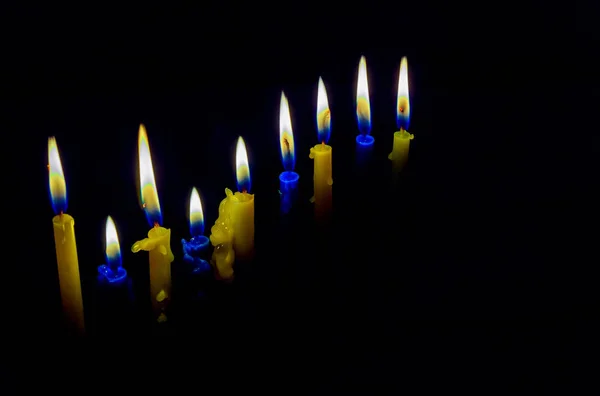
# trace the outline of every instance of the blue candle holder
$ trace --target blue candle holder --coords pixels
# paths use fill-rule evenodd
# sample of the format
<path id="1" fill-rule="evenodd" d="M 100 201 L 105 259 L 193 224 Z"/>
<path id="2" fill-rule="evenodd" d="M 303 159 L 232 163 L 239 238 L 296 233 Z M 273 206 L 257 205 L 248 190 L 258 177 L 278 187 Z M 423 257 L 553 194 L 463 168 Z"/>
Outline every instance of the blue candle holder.
<path id="1" fill-rule="evenodd" d="M 211 272 L 211 267 L 208 261 L 204 259 L 208 256 L 208 247 L 210 246 L 210 242 L 209 238 L 203 235 L 201 235 L 192 237 L 189 241 L 182 239 L 183 253 L 183 257 L 184 261 L 191 266 L 191 273 L 198 275 L 205 274 Z"/>
<path id="2" fill-rule="evenodd" d="M 107 260 L 107 264 L 100 265 L 98 268 L 98 280 L 101 282 L 106 282 L 113 285 L 119 285 L 125 282 L 127 275 L 127 271 L 122 267 L 120 254 L 117 258 L 111 260 Z"/>
<path id="3" fill-rule="evenodd" d="M 280 182 L 280 193 L 281 207 L 281 212 L 285 214 L 289 213 L 297 197 L 298 188 L 299 180 L 299 174 L 295 172 L 291 171 L 285 171 L 280 174 L 279 178 Z"/>
<path id="4" fill-rule="evenodd" d="M 362 169 L 367 165 L 370 160 L 371 156 L 374 146 L 374 138 L 369 135 L 361 135 L 356 136 L 356 160 L 358 167 Z"/>

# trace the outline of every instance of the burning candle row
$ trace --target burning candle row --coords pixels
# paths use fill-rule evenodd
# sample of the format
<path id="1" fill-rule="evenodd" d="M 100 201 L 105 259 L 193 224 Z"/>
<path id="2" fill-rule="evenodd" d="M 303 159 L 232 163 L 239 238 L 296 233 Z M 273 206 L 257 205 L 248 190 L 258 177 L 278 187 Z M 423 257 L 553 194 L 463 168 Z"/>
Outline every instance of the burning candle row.
<path id="1" fill-rule="evenodd" d="M 208 271 L 212 264 L 216 279 L 232 280 L 234 261 L 248 261 L 254 256 L 254 195 L 250 193 L 251 181 L 246 148 L 243 138 L 239 137 L 236 149 L 236 175 L 238 192 L 234 193 L 229 189 L 225 190 L 226 196 L 219 205 L 219 215 L 211 230 L 210 238 L 204 236 L 204 218 L 199 192 L 193 188 L 190 198 L 190 241 L 182 240 L 185 261 L 193 264 L 196 272 Z M 166 308 L 171 295 L 171 263 L 174 259 L 170 244 L 171 230 L 162 226 L 162 214 L 155 181 L 148 137 L 144 125 L 140 125 L 138 139 L 139 170 L 141 203 L 151 228 L 147 237 L 133 244 L 132 249 L 134 253 L 144 250 L 149 252 L 150 287 L 153 309 L 159 322 L 166 320 Z M 83 306 L 73 218 L 67 214 L 67 193 L 65 180 L 55 137 L 48 140 L 49 182 L 52 205 L 56 215 L 53 221 L 60 287 L 64 313 L 72 327 L 80 332 L 84 331 Z M 332 147 L 327 144 L 331 133 L 331 115 L 324 81 L 319 77 L 317 98 L 316 121 L 319 142 L 311 148 L 309 157 L 314 160 L 314 196 L 311 200 L 315 205 L 315 214 L 318 219 L 327 219 L 332 207 Z M 286 214 L 290 209 L 298 186 L 299 176 L 295 171 L 294 138 L 288 100 L 283 91 L 281 95 L 279 121 L 281 156 L 284 171 L 279 175 L 282 210 Z M 410 113 L 407 66 L 407 61 L 404 56 L 401 61 L 398 86 L 397 109 L 397 125 L 400 130 L 394 133 L 393 149 L 389 156 L 393 163 L 393 173 L 398 173 L 405 165 L 413 135 L 408 132 Z M 375 141 L 371 134 L 371 115 L 366 60 L 361 56 L 357 81 L 356 112 L 359 134 L 356 138 L 358 151 L 371 149 Z M 122 265 L 118 235 L 113 219 L 109 216 L 106 223 L 106 263 L 97 268 L 101 278 L 112 284 L 117 284 L 125 279 L 127 274 Z M 210 264 L 204 258 L 210 242 L 214 248 Z"/>

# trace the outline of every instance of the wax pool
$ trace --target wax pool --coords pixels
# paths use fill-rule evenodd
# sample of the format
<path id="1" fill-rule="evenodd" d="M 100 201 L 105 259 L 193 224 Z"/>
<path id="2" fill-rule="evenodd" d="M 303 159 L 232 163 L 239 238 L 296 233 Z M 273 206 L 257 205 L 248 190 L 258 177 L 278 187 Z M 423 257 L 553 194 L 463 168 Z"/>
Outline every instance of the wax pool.
<path id="1" fill-rule="evenodd" d="M 281 173 L 279 177 L 280 183 L 280 198 L 281 202 L 280 209 L 281 207 L 281 212 L 285 214 L 289 213 L 293 205 L 297 198 L 298 191 L 299 177 L 298 173 L 291 171 L 286 171 Z"/>
<path id="2" fill-rule="evenodd" d="M 310 153 L 309 157 L 314 160 L 314 196 L 315 214 L 317 218 L 322 219 L 326 217 L 330 214 L 332 207 L 332 147 L 323 143 L 316 145 L 310 149 Z"/>
<path id="3" fill-rule="evenodd" d="M 134 253 L 144 250 L 149 252 L 150 280 L 151 297 L 153 310 L 157 316 L 159 321 L 166 321 L 166 308 L 168 300 L 171 296 L 171 264 L 174 259 L 170 246 L 170 242 L 171 230 L 160 226 L 154 226 L 148 233 L 148 237 L 135 243 L 131 248 Z"/>
<path id="4" fill-rule="evenodd" d="M 404 167 L 408 159 L 409 152 L 410 146 L 410 141 L 414 139 L 414 135 L 405 130 L 401 129 L 402 130 L 394 132 L 393 148 L 392 152 L 389 154 L 388 158 L 392 161 L 393 165 L 393 172 L 396 173 L 400 172 Z"/>
<path id="5" fill-rule="evenodd" d="M 78 259 L 74 229 L 74 218 L 67 214 L 58 214 L 53 219 L 53 225 L 56 251 L 58 268 L 59 281 L 63 311 L 68 324 L 80 334 L 85 332 L 84 313 Z"/>

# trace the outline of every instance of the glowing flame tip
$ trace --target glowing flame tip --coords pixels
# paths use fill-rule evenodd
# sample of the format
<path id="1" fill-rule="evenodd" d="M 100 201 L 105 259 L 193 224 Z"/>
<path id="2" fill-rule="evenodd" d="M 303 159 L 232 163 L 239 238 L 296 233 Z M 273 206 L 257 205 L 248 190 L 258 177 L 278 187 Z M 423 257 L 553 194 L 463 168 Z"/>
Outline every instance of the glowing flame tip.
<path id="1" fill-rule="evenodd" d="M 189 217 L 190 232 L 193 237 L 203 235 L 204 231 L 204 221 L 202 205 L 201 201 L 200 196 L 195 186 L 192 190 L 190 198 Z"/>
<path id="2" fill-rule="evenodd" d="M 244 140 L 241 136 L 239 136 L 236 147 L 236 176 L 238 191 L 246 192 L 250 192 L 251 188 L 251 181 L 250 174 L 249 165 L 246 147 Z"/>
<path id="3" fill-rule="evenodd" d="M 283 91 L 282 91 L 280 104 L 279 123 L 280 146 L 282 163 L 285 171 L 293 171 L 295 167 L 295 151 L 294 138 L 292 126 L 290 110 L 288 100 Z"/>
<path id="4" fill-rule="evenodd" d="M 362 135 L 368 135 L 371 131 L 371 124 L 370 101 L 366 59 L 362 56 L 359 63 L 359 67 L 357 81 L 356 110 L 357 119 L 359 130 Z"/>
<path id="5" fill-rule="evenodd" d="M 106 244 L 106 248 L 105 252 L 107 261 L 109 265 L 113 265 L 121 266 L 121 256 L 120 245 L 118 235 L 115 224 L 111 216 L 108 216 L 107 218 L 105 230 Z"/>
<path id="6" fill-rule="evenodd" d="M 48 159 L 49 181 L 49 189 L 52 206 L 56 215 L 66 212 L 67 206 L 67 194 L 65 178 L 55 137 L 49 137 L 48 142 Z"/>
<path id="7" fill-rule="evenodd" d="M 401 130 L 408 130 L 410 122 L 410 104 L 409 93 L 407 57 L 402 57 L 400 65 L 397 99 L 397 127 Z"/>
<path id="8" fill-rule="evenodd" d="M 326 88 L 323 81 L 321 77 L 319 77 L 317 99 L 317 112 L 316 116 L 318 136 L 320 142 L 325 144 L 329 141 L 331 130 L 331 114 L 328 102 L 327 93 Z"/>
<path id="9" fill-rule="evenodd" d="M 140 187 L 140 194 L 142 206 L 145 210 L 149 226 L 162 225 L 162 215 L 155 180 L 148 138 L 145 127 L 142 123 L 139 128 L 138 141 L 139 167 Z"/>

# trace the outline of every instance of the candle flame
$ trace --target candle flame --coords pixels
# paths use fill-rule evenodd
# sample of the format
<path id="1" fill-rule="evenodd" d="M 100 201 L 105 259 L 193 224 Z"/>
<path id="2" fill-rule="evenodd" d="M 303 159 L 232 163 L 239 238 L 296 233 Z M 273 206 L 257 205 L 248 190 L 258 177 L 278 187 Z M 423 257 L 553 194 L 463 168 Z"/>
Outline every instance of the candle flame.
<path id="1" fill-rule="evenodd" d="M 106 249 L 105 251 L 106 255 L 107 263 L 111 263 L 118 264 L 119 267 L 122 264 L 122 260 L 119 239 L 115 224 L 111 216 L 107 217 L 105 232 L 106 240 Z"/>
<path id="2" fill-rule="evenodd" d="M 142 207 L 145 211 L 150 226 L 162 225 L 162 216 L 155 180 L 148 138 L 145 126 L 141 123 L 139 130 L 138 141 L 139 163 L 140 190 Z"/>
<path id="3" fill-rule="evenodd" d="M 327 94 L 325 86 L 321 77 L 319 77 L 318 87 L 317 102 L 317 123 L 318 137 L 320 142 L 327 144 L 329 140 L 330 136 L 331 128 L 331 115 L 328 102 Z"/>
<path id="4" fill-rule="evenodd" d="M 241 136 L 238 139 L 236 149 L 236 175 L 238 191 L 245 192 L 250 192 L 251 188 L 251 182 L 250 173 L 246 148 L 244 140 Z"/>
<path id="5" fill-rule="evenodd" d="M 359 130 L 362 135 L 369 135 L 371 131 L 371 117 L 370 106 L 369 89 L 367 75 L 367 68 L 365 56 L 362 56 L 359 63 L 359 67 L 357 85 L 356 108 L 357 119 Z"/>
<path id="6" fill-rule="evenodd" d="M 397 127 L 401 130 L 408 130 L 410 119 L 410 107 L 409 94 L 408 73 L 407 58 L 402 56 L 400 67 L 398 86 L 397 103 Z"/>
<path id="7" fill-rule="evenodd" d="M 67 206 L 67 196 L 66 183 L 55 137 L 50 137 L 48 140 L 48 158 L 49 180 L 49 188 L 52 207 L 56 215 L 66 212 Z"/>
<path id="8" fill-rule="evenodd" d="M 195 186 L 192 190 L 190 198 L 189 217 L 190 232 L 192 237 L 203 235 L 204 231 L 204 219 L 202 205 L 200 197 L 198 192 Z"/>
<path id="9" fill-rule="evenodd" d="M 288 101 L 283 91 L 282 91 L 280 103 L 279 128 L 280 132 L 280 143 L 282 162 L 285 171 L 294 171 L 295 165 L 295 154 L 294 139 L 289 106 Z"/>

